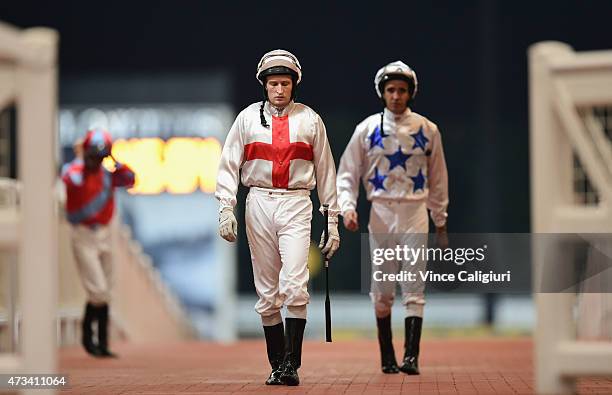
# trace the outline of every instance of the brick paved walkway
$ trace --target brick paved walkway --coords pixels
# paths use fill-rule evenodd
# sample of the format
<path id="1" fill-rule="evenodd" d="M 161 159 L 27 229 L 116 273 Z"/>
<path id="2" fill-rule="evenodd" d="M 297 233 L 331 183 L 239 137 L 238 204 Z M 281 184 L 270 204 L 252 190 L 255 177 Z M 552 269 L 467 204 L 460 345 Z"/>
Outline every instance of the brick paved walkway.
<path id="1" fill-rule="evenodd" d="M 169 394 L 184 393 L 197 394 L 218 393 L 339 394 L 529 394 L 533 392 L 532 345 L 530 339 L 475 339 L 425 340 L 422 345 L 421 376 L 385 375 L 379 372 L 377 344 L 372 340 L 340 341 L 329 344 L 315 341 L 305 342 L 302 368 L 299 373 L 303 383 L 298 387 L 271 387 L 262 385 L 269 372 L 263 339 L 242 341 L 228 346 L 199 342 L 147 346 L 131 344 L 115 345 L 114 349 L 122 355 L 119 360 L 102 360 L 90 358 L 79 348 L 66 348 L 61 351 L 60 372 L 69 374 L 72 388 L 62 393 L 85 394 Z M 612 394 L 612 379 L 592 379 L 579 382 L 580 393 Z M 400 342 L 396 341 L 396 354 L 401 348 Z"/>

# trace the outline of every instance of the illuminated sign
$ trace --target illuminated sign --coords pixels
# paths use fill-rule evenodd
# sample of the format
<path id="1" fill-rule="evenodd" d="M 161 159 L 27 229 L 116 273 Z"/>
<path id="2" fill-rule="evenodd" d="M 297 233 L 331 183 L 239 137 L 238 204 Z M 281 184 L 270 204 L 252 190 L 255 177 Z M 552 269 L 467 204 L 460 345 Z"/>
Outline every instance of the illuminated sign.
<path id="1" fill-rule="evenodd" d="M 173 194 L 187 194 L 195 192 L 198 188 L 204 193 L 211 193 L 215 191 L 218 166 L 221 155 L 222 148 L 219 140 L 213 137 L 206 138 L 174 137 L 165 141 L 159 138 L 144 138 L 120 139 L 113 142 L 112 155 L 117 161 L 127 164 L 136 174 L 135 185 L 127 191 L 132 194 L 159 194 L 165 192 Z M 104 165 L 108 167 L 113 167 L 111 158 L 106 158 Z"/>

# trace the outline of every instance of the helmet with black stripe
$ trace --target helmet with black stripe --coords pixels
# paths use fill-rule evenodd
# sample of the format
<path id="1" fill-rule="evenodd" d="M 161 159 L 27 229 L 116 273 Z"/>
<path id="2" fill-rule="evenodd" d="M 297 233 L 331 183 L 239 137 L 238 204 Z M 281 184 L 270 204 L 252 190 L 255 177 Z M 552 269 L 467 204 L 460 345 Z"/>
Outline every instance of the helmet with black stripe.
<path id="1" fill-rule="evenodd" d="M 302 76 L 301 66 L 298 60 L 293 54 L 288 51 L 280 49 L 277 49 L 264 54 L 258 64 L 257 68 L 256 77 L 260 83 L 264 86 L 264 96 L 267 101 L 267 94 L 265 87 L 266 77 L 272 75 L 290 75 L 293 82 L 292 96 L 290 97 L 294 100 L 297 90 L 297 85 L 301 82 Z"/>
<path id="2" fill-rule="evenodd" d="M 401 61 L 400 60 L 390 63 L 378 70 L 375 77 L 374 82 L 376 92 L 379 98 L 383 98 L 384 87 L 387 82 L 393 80 L 405 80 L 408 84 L 410 97 L 411 101 L 416 95 L 418 86 L 418 82 L 416 74 L 410 67 Z"/>

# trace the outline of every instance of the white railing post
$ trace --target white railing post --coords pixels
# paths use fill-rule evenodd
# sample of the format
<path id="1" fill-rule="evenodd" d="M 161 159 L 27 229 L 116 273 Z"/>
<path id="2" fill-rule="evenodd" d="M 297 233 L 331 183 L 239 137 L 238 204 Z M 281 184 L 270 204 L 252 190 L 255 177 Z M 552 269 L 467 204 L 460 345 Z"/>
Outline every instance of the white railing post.
<path id="1" fill-rule="evenodd" d="M 33 373 L 50 373 L 56 370 L 56 327 L 55 323 L 57 312 L 57 217 L 54 191 L 57 169 L 55 156 L 57 129 L 57 85 L 56 50 L 58 37 L 54 31 L 43 28 L 34 28 L 23 31 L 22 38 L 23 44 L 36 58 L 35 62 L 20 65 L 17 69 L 18 143 L 18 176 L 23 186 L 20 203 L 21 233 L 19 248 L 19 277 L 22 320 L 21 350 L 24 360 L 24 368 Z"/>
<path id="2" fill-rule="evenodd" d="M 529 50 L 531 211 L 532 232 L 536 235 L 532 250 L 534 287 L 537 317 L 534 339 L 535 384 L 537 393 L 562 394 L 575 392 L 575 378 L 588 375 L 612 375 L 612 343 L 602 342 L 595 344 L 577 341 L 575 320 L 572 313 L 577 297 L 572 293 L 543 293 L 541 287 L 548 277 L 556 274 L 544 271 L 551 268 L 550 262 L 562 262 L 563 258 L 558 248 L 559 238 L 550 237 L 550 242 L 536 234 L 555 233 L 612 233 L 612 213 L 610 205 L 612 201 L 612 169 L 610 169 L 609 146 L 600 146 L 608 143 L 592 118 L 582 120 L 579 109 L 600 106 L 612 107 L 612 51 L 577 53 L 568 45 L 557 42 L 543 42 L 531 46 Z M 600 197 L 598 206 L 579 205 L 573 200 L 573 168 L 574 154 L 578 159 Z"/>
<path id="3" fill-rule="evenodd" d="M 4 82 L 0 88 L 0 105 L 5 106 L 13 102 L 17 109 L 18 177 L 21 187 L 19 204 L 14 207 L 0 209 L 0 246 L 6 251 L 17 251 L 17 269 L 19 293 L 19 345 L 17 354 L 6 354 L 0 357 L 0 372 L 22 374 L 32 373 L 51 374 L 56 372 L 57 364 L 55 328 L 57 306 L 57 218 L 54 191 L 57 168 L 55 151 L 57 136 L 57 54 L 58 34 L 51 29 L 37 28 L 22 30 L 0 23 L 0 79 Z M 49 394 L 53 390 L 25 390 L 26 393 Z"/>

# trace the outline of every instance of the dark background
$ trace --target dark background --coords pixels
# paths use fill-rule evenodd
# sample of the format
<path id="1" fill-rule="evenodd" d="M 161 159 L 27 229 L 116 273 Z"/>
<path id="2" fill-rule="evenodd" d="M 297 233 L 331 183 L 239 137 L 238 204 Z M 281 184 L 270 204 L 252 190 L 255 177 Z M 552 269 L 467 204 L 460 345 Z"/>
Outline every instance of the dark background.
<path id="1" fill-rule="evenodd" d="M 454 232 L 529 232 L 529 214 L 527 49 L 531 44 L 545 40 L 563 41 L 579 51 L 612 48 L 612 32 L 609 28 L 612 1 L 479 1 L 329 2 L 322 4 L 299 2 L 213 2 L 184 0 L 159 2 L 121 1 L 90 2 L 86 1 L 0 1 L 0 19 L 20 27 L 49 26 L 60 32 L 60 92 L 63 81 L 96 74 L 127 76 L 140 74 L 195 73 L 227 73 L 232 77 L 230 100 L 237 111 L 260 98 L 261 90 L 254 76 L 256 64 L 263 53 L 276 48 L 289 49 L 300 59 L 304 74 L 298 100 L 314 108 L 325 121 L 333 152 L 337 163 L 357 123 L 382 107 L 373 89 L 373 77 L 378 68 L 391 61 L 401 59 L 415 69 L 419 80 L 419 92 L 412 109 L 437 123 L 442 133 L 450 179 L 449 231 Z M 342 231 L 343 247 L 334 259 L 339 270 L 358 271 L 357 235 Z M 359 208 L 362 232 L 366 229 L 368 204 L 361 198 Z M 245 236 L 241 229 L 240 257 L 248 260 Z M 334 289 L 351 289 L 354 285 L 332 279 Z M 250 288 L 248 276 L 241 272 L 240 289 Z M 318 218 L 313 227 L 313 238 L 319 234 L 322 222 Z M 250 267 L 244 261 L 240 268 Z"/>

